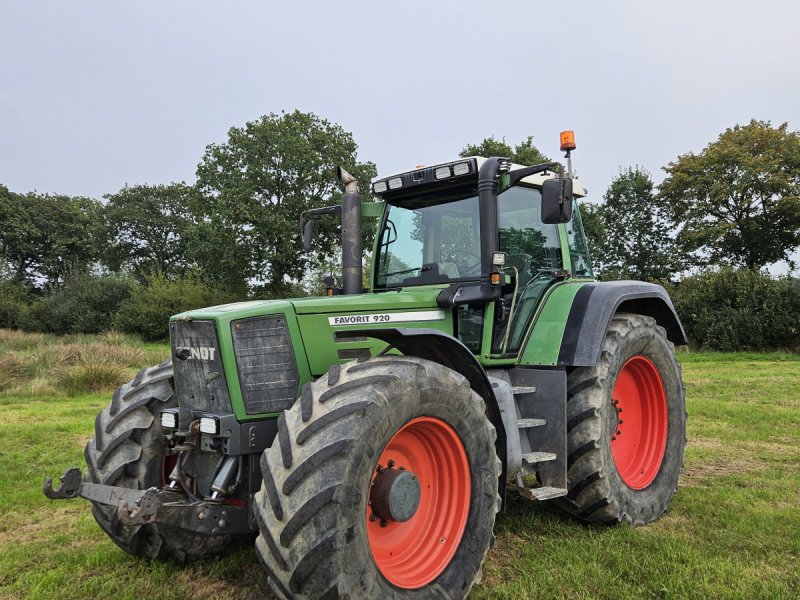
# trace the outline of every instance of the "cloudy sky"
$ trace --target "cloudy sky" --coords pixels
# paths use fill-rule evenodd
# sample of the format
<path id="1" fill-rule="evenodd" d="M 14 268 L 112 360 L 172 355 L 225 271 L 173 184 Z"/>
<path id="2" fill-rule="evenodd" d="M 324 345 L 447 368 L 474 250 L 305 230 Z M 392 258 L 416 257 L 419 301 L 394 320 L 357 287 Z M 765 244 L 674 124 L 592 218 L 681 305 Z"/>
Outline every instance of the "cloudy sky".
<path id="1" fill-rule="evenodd" d="M 575 166 L 590 194 L 599 199 L 620 166 L 640 164 L 661 180 L 661 167 L 682 153 L 700 150 L 729 126 L 758 118 L 800 129 L 800 4 L 789 0 L 644 2 L 640 1 L 502 2 L 432 1 L 312 2 L 228 1 L 44 2 L 3 0 L 0 13 L 0 182 L 15 191 L 57 192 L 98 197 L 128 184 L 191 181 L 206 144 L 225 140 L 227 129 L 271 112 L 298 109 L 317 113 L 353 132 L 362 158 L 374 161 L 382 175 L 454 158 L 463 146 L 493 134 L 515 144 L 530 134 L 543 152 L 556 157 L 559 130 L 576 130 Z"/>

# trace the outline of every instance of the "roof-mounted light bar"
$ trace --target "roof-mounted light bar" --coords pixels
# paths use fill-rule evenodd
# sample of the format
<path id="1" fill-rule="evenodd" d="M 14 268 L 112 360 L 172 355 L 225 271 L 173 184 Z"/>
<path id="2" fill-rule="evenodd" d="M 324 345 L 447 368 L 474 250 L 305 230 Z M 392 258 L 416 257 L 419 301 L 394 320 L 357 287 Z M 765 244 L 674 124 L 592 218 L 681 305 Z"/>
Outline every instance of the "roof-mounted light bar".
<path id="1" fill-rule="evenodd" d="M 470 176 L 477 181 L 477 162 L 475 158 L 470 158 L 428 167 L 420 168 L 373 182 L 372 192 L 378 196 L 409 192 L 420 186 L 425 186 L 431 184 L 440 184 L 444 182 L 457 183 L 466 182 Z"/>

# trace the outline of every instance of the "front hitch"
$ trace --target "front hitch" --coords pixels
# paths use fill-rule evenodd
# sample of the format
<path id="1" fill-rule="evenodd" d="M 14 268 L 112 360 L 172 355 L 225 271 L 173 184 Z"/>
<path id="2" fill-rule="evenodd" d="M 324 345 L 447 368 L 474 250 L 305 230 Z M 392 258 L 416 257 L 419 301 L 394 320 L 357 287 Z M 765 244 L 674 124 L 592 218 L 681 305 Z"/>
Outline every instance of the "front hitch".
<path id="1" fill-rule="evenodd" d="M 73 467 L 65 471 L 60 478 L 60 483 L 55 490 L 52 486 L 52 478 L 48 477 L 44 482 L 43 487 L 43 491 L 44 495 L 51 499 L 70 499 L 78 497 L 81 483 L 81 472 L 79 468 Z"/>
<path id="2" fill-rule="evenodd" d="M 195 532 L 214 535 L 224 533 L 235 534 L 255 532 L 256 528 L 248 506 L 229 505 L 222 502 L 190 501 L 183 495 L 172 490 L 152 487 L 146 490 L 141 490 L 111 486 L 83 481 L 79 468 L 71 468 L 64 471 L 59 485 L 54 489 L 51 478 L 47 478 L 43 485 L 43 492 L 49 499 L 72 499 L 80 497 L 116 509 L 116 518 L 122 525 L 135 526 L 158 523 Z"/>

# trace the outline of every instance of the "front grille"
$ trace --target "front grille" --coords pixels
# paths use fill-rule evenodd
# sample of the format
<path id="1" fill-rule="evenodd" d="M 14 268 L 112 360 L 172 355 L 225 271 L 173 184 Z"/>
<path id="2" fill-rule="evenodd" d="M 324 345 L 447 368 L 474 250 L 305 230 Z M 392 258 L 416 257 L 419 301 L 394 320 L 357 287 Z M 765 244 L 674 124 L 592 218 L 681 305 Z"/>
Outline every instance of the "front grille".
<path id="1" fill-rule="evenodd" d="M 215 326 L 212 321 L 192 320 L 194 321 L 174 321 L 170 324 L 175 382 L 180 405 L 199 411 L 218 413 L 229 413 L 231 408 L 226 379 L 223 368 Z"/>
<path id="2" fill-rule="evenodd" d="M 297 365 L 285 318 L 282 314 L 266 316 L 233 321 L 231 327 L 240 385 L 247 415 L 280 411 L 290 407 L 296 399 L 299 379 Z"/>

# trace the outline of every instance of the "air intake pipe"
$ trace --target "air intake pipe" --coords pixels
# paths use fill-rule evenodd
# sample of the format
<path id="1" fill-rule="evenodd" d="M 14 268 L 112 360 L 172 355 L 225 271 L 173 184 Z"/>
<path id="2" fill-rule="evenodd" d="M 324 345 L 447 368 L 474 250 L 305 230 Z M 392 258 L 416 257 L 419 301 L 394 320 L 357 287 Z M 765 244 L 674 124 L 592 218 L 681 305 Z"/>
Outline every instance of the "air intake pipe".
<path id="1" fill-rule="evenodd" d="M 492 253 L 498 251 L 498 218 L 497 203 L 498 175 L 510 171 L 511 161 L 507 158 L 493 157 L 485 160 L 479 171 L 478 191 L 479 195 L 479 209 L 481 221 L 480 229 L 481 253 L 481 268 L 482 276 L 487 277 L 495 268 L 492 262 Z"/>
<path id="2" fill-rule="evenodd" d="M 342 243 L 342 268 L 343 294 L 360 294 L 363 288 L 362 273 L 362 201 L 358 191 L 358 184 L 355 177 L 342 168 L 337 166 L 336 172 L 338 180 L 345 188 L 341 203 Z"/>

